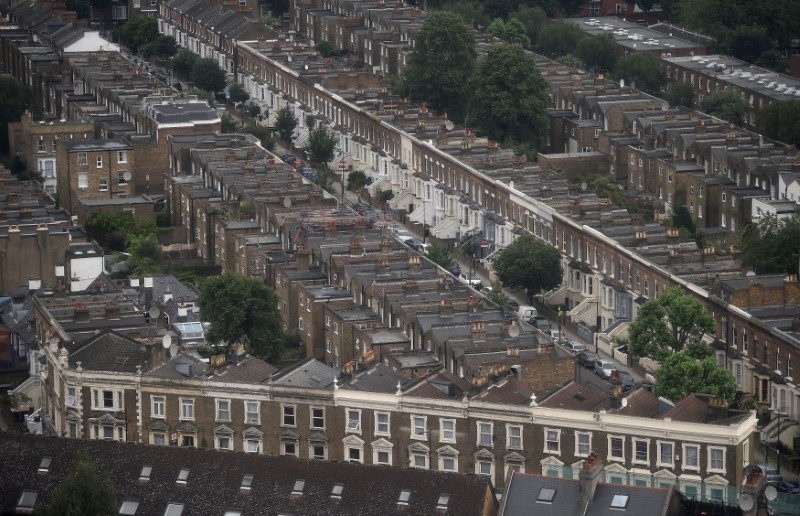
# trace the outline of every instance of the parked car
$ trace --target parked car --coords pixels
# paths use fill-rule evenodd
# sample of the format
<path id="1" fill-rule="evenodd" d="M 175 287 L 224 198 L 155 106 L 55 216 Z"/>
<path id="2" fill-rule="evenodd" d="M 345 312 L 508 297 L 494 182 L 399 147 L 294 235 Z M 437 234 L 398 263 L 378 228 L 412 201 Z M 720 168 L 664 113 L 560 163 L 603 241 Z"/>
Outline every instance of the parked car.
<path id="1" fill-rule="evenodd" d="M 182 83 L 178 81 L 173 81 L 171 85 L 173 89 L 174 89 L 180 92 L 182 91 L 183 87 L 182 88 Z"/>
<path id="2" fill-rule="evenodd" d="M 280 158 L 283 161 L 288 164 L 293 164 L 296 160 L 296 158 L 291 154 L 286 153 L 288 154 L 281 155 Z"/>
<path id="3" fill-rule="evenodd" d="M 769 481 L 768 485 L 774 486 L 779 493 L 791 494 L 795 495 L 800 493 L 800 485 L 796 482 L 790 482 L 782 480 L 780 481 Z"/>
<path id="4" fill-rule="evenodd" d="M 584 344 L 570 341 L 565 341 L 563 344 L 566 349 L 572 354 L 574 355 L 581 351 L 587 350 Z"/>
<path id="5" fill-rule="evenodd" d="M 404 243 L 410 247 L 420 252 L 425 253 L 430 244 L 425 243 L 420 240 L 415 238 L 412 238 L 405 241 Z"/>
<path id="6" fill-rule="evenodd" d="M 517 312 L 522 319 L 526 321 L 538 316 L 538 312 L 536 308 L 532 306 L 524 305 L 520 305 Z"/>
<path id="7" fill-rule="evenodd" d="M 758 464 L 759 468 L 761 469 L 765 476 L 768 483 L 777 482 L 781 482 L 784 480 L 781 474 L 779 474 L 774 464 Z"/>
<path id="8" fill-rule="evenodd" d="M 450 268 L 450 273 L 454 275 L 455 276 L 459 276 L 461 273 L 461 269 L 459 264 L 454 262 L 452 266 Z"/>
<path id="9" fill-rule="evenodd" d="M 564 333 L 560 330 L 551 328 L 548 333 L 552 340 L 556 342 L 560 342 L 564 340 L 565 337 Z"/>
<path id="10" fill-rule="evenodd" d="M 414 237 L 411 233 L 406 230 L 401 229 L 394 232 L 395 236 L 402 242 L 405 243 L 408 241 L 413 239 Z"/>
<path id="11" fill-rule="evenodd" d="M 544 332 L 548 332 L 551 327 L 549 320 L 543 317 L 534 317 L 529 320 L 529 323 L 538 329 Z"/>
<path id="12" fill-rule="evenodd" d="M 635 384 L 635 380 L 631 374 L 625 371 L 617 371 L 617 378 L 620 380 L 623 391 L 627 391 L 631 389 Z"/>
<path id="13" fill-rule="evenodd" d="M 474 288 L 478 290 L 482 289 L 482 283 L 480 278 L 474 273 L 466 273 L 462 272 L 458 277 L 461 282 Z"/>
<path id="14" fill-rule="evenodd" d="M 614 362 L 610 360 L 600 359 L 595 362 L 594 367 L 595 373 L 601 377 L 608 380 L 616 369 Z"/>
<path id="15" fill-rule="evenodd" d="M 593 369 L 596 362 L 601 359 L 597 353 L 586 350 L 578 352 L 576 356 L 579 364 L 584 367 L 589 369 Z"/>

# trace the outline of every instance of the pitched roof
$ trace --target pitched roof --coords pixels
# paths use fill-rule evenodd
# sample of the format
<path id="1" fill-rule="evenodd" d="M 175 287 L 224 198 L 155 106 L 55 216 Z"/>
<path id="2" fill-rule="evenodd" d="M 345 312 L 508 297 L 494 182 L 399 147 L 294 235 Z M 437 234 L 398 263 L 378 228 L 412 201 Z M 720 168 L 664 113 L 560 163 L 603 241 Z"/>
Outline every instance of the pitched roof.
<path id="1" fill-rule="evenodd" d="M 379 362 L 375 367 L 359 374 L 350 382 L 345 387 L 345 388 L 363 391 L 387 393 L 392 393 L 396 391 L 399 383 L 402 386 L 410 381 L 402 374 Z"/>
<path id="2" fill-rule="evenodd" d="M 578 410 L 593 411 L 608 407 L 610 403 L 609 396 L 599 391 L 592 386 L 585 386 L 573 383 L 558 391 L 548 398 L 543 401 L 539 406 L 554 408 L 558 408 L 570 410 Z"/>
<path id="3" fill-rule="evenodd" d="M 440 494 L 450 494 L 447 515 L 481 515 L 488 496 L 493 501 L 487 477 L 400 468 L 297 459 L 293 457 L 224 452 L 182 447 L 165 447 L 107 441 L 71 439 L 0 433 L 0 451 L 4 464 L 0 471 L 3 489 L 0 493 L 0 512 L 12 514 L 23 489 L 39 490 L 39 508 L 69 473 L 77 453 L 84 450 L 91 457 L 99 475 L 113 481 L 120 499 L 139 499 L 139 514 L 163 514 L 169 501 L 184 504 L 184 514 L 216 515 L 230 508 L 240 508 L 243 514 L 273 514 L 277 513 L 343 515 L 353 516 L 397 513 L 400 490 L 410 489 L 409 505 L 401 507 L 405 514 L 435 514 Z M 37 473 L 42 457 L 52 457 L 47 474 Z M 182 468 L 190 469 L 186 483 L 179 486 L 175 482 Z M 244 475 L 253 475 L 249 492 L 240 490 Z M 148 481 L 139 481 L 144 465 L 153 467 Z M 330 497 L 335 483 L 344 485 L 339 499 Z M 291 495 L 297 480 L 306 480 L 300 495 Z"/>
<path id="4" fill-rule="evenodd" d="M 88 340 L 68 347 L 69 355 L 69 365 L 75 367 L 79 361 L 83 369 L 87 370 L 116 372 L 121 373 L 135 373 L 138 365 L 143 368 L 147 365 L 149 355 L 145 345 L 111 330 L 107 330 Z"/>
<path id="5" fill-rule="evenodd" d="M 531 401 L 531 396 L 534 391 L 529 387 L 515 378 L 508 378 L 500 384 L 491 385 L 481 397 L 482 401 L 522 405 L 528 405 Z"/>
<path id="6" fill-rule="evenodd" d="M 339 370 L 328 366 L 313 358 L 308 358 L 295 366 L 280 372 L 274 378 L 274 385 L 280 385 L 298 387 L 305 387 L 325 389 L 331 388 L 334 382 L 339 376 Z"/>

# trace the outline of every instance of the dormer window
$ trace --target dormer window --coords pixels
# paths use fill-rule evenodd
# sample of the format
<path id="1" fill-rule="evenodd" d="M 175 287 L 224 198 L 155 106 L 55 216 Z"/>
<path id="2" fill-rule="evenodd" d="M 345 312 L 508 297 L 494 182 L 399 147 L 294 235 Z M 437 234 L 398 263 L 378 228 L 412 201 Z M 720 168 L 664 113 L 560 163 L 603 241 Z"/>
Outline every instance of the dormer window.
<path id="1" fill-rule="evenodd" d="M 16 506 L 16 514 L 33 514 L 35 505 L 38 498 L 38 491 L 34 490 L 24 490 L 20 496 Z"/>
<path id="2" fill-rule="evenodd" d="M 119 514 L 127 516 L 133 516 L 137 514 L 140 503 L 138 500 L 129 499 L 125 499 L 122 503 L 119 510 Z"/>
<path id="3" fill-rule="evenodd" d="M 629 499 L 629 495 L 614 495 L 610 505 L 610 509 L 623 510 L 627 507 Z"/>
<path id="4" fill-rule="evenodd" d="M 551 488 L 542 488 L 539 493 L 537 497 L 537 503 L 552 504 L 553 501 L 556 494 L 556 490 Z"/>

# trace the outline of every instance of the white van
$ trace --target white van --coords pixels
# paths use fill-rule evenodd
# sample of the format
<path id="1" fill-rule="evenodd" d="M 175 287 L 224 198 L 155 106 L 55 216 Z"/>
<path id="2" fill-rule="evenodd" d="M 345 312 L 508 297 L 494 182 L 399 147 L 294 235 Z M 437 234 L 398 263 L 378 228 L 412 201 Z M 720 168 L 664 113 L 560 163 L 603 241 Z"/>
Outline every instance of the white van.
<path id="1" fill-rule="evenodd" d="M 562 342 L 566 337 L 562 331 L 558 329 L 555 329 L 551 328 L 548 333 L 553 341 L 558 342 Z"/>
<path id="2" fill-rule="evenodd" d="M 532 306 L 528 306 L 522 305 L 524 306 L 519 306 L 518 311 L 518 316 L 526 322 L 538 316 L 538 313 L 536 308 Z"/>

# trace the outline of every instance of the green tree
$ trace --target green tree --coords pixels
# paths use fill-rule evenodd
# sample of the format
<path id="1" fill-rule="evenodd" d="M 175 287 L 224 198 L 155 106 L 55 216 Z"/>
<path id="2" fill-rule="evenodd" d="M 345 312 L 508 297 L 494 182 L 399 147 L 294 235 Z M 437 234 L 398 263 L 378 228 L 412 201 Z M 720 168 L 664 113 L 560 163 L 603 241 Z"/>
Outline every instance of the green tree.
<path id="1" fill-rule="evenodd" d="M 673 207 L 672 220 L 672 226 L 679 229 L 682 228 L 686 229 L 693 237 L 696 232 L 696 227 L 691 214 L 686 206 L 681 204 L 677 204 Z"/>
<path id="2" fill-rule="evenodd" d="M 566 54 L 561 56 L 556 59 L 557 62 L 563 65 L 571 68 L 575 70 L 586 70 L 586 65 L 581 59 L 576 56 L 572 54 Z"/>
<path id="3" fill-rule="evenodd" d="M 725 399 L 729 403 L 733 401 L 737 391 L 737 387 L 735 379 L 729 371 L 721 367 L 714 357 L 712 349 L 704 343 L 699 342 L 692 345 L 685 351 L 681 351 L 671 354 L 664 359 L 655 374 L 656 382 L 655 393 L 672 401 L 678 401 L 693 393 L 702 393 Z"/>
<path id="4" fill-rule="evenodd" d="M 369 183 L 366 174 L 362 171 L 356 170 L 347 175 L 347 189 L 358 192 Z"/>
<path id="5" fill-rule="evenodd" d="M 518 143 L 526 144 L 538 149 L 543 142 L 546 135 L 548 120 L 546 113 L 549 103 L 547 84 L 537 70 L 534 58 L 518 45 L 503 44 L 491 47 L 486 56 L 481 61 L 473 83 L 473 98 L 470 104 L 470 122 L 490 138 L 510 145 Z"/>
<path id="6" fill-rule="evenodd" d="M 494 262 L 494 268 L 497 276 L 503 284 L 510 288 L 525 288 L 527 291 L 529 303 L 533 303 L 533 297 L 540 292 L 558 287 L 561 283 L 562 277 L 561 257 L 559 252 L 553 247 L 531 235 L 526 234 L 519 237 L 511 244 L 500 251 Z"/>
<path id="7" fill-rule="evenodd" d="M 728 52 L 738 59 L 752 63 L 756 62 L 763 53 L 773 49 L 775 47 L 775 43 L 773 39 L 767 35 L 765 27 L 759 26 L 737 26 L 728 39 Z"/>
<path id="8" fill-rule="evenodd" d="M 215 60 L 210 58 L 202 58 L 195 62 L 192 68 L 191 79 L 194 83 L 195 87 L 215 93 L 221 91 L 225 88 L 226 82 L 225 72 L 221 69 Z"/>
<path id="9" fill-rule="evenodd" d="M 151 17 L 140 15 L 136 15 L 119 28 L 119 33 L 120 41 L 134 53 L 138 52 L 140 48 L 149 42 L 157 40 L 159 36 L 158 31 L 158 23 L 156 19 Z"/>
<path id="10" fill-rule="evenodd" d="M 279 134 L 280 138 L 287 142 L 291 142 L 293 139 L 293 133 L 298 124 L 298 120 L 290 107 L 287 105 L 278 110 L 276 118 L 275 127 Z"/>
<path id="11" fill-rule="evenodd" d="M 741 124 L 744 119 L 745 113 L 745 104 L 739 93 L 734 91 L 720 91 L 707 96 L 701 103 L 700 110 L 708 114 L 727 121 L 734 124 Z"/>
<path id="12" fill-rule="evenodd" d="M 316 116 L 312 114 L 308 114 L 305 118 L 305 122 L 310 131 L 315 129 L 317 121 Z"/>
<path id="13" fill-rule="evenodd" d="M 98 474 L 90 457 L 82 452 L 77 455 L 71 471 L 66 478 L 53 493 L 46 507 L 36 512 L 44 516 L 65 516 L 110 515 L 118 513 L 119 507 L 113 482 L 108 477 Z"/>
<path id="14" fill-rule="evenodd" d="M 22 115 L 25 111 L 33 108 L 34 104 L 34 96 L 32 90 L 27 86 L 22 84 L 12 77 L 8 75 L 0 76 L 0 116 L 0 150 L 7 155 L 9 149 L 8 130 L 8 123 L 20 120 Z"/>
<path id="15" fill-rule="evenodd" d="M 639 7 L 643 12 L 647 14 L 651 12 L 655 6 L 659 3 L 659 0 L 633 0 L 635 1 L 628 0 L 628 3 L 632 3 Z"/>
<path id="16" fill-rule="evenodd" d="M 575 54 L 588 66 L 590 71 L 610 70 L 615 66 L 617 59 L 617 45 L 612 35 L 605 33 L 598 36 L 583 38 L 578 42 Z"/>
<path id="17" fill-rule="evenodd" d="M 475 44 L 473 32 L 458 15 L 443 10 L 432 14 L 425 22 L 416 36 L 414 49 L 404 70 L 403 81 L 404 87 L 412 100 L 428 102 L 435 110 L 448 112 L 450 118 L 458 121 L 463 120 L 469 95 L 469 83 L 474 73 L 476 58 Z"/>
<path id="18" fill-rule="evenodd" d="M 618 61 L 615 69 L 614 76 L 620 79 L 624 79 L 629 85 L 647 93 L 657 93 L 665 82 L 665 78 L 659 61 L 654 55 L 648 52 L 637 52 Z"/>
<path id="19" fill-rule="evenodd" d="M 506 295 L 503 291 L 503 282 L 498 280 L 493 282 L 490 289 L 486 294 L 487 298 L 494 303 L 500 306 L 508 307 L 512 305 L 512 301 L 510 297 Z"/>
<path id="20" fill-rule="evenodd" d="M 127 251 L 130 255 L 128 262 L 131 267 L 140 275 L 152 274 L 161 272 L 161 264 L 164 254 L 155 234 L 140 233 L 129 235 L 127 239 Z"/>
<path id="21" fill-rule="evenodd" d="M 759 131 L 769 138 L 800 147 L 800 101 L 793 100 L 787 101 L 771 102 L 767 107 L 761 109 L 758 115 L 757 122 Z"/>
<path id="22" fill-rule="evenodd" d="M 245 130 L 250 134 L 258 138 L 263 148 L 270 151 L 274 151 L 276 144 L 275 140 L 267 128 L 256 125 L 251 125 Z"/>
<path id="23" fill-rule="evenodd" d="M 337 134 L 327 126 L 320 126 L 309 133 L 308 154 L 310 163 L 315 167 L 327 166 L 328 163 L 333 160 L 335 150 L 339 140 Z"/>
<path id="24" fill-rule="evenodd" d="M 553 58 L 575 52 L 579 43 L 582 39 L 587 37 L 581 28 L 574 23 L 563 20 L 558 20 L 546 24 L 542 26 L 539 32 L 536 52 L 542 55 Z"/>
<path id="25" fill-rule="evenodd" d="M 237 132 L 238 124 L 236 120 L 232 115 L 228 113 L 224 113 L 221 117 L 221 133 L 233 133 Z"/>
<path id="26" fill-rule="evenodd" d="M 501 18 L 496 18 L 487 28 L 487 33 L 506 42 L 520 44 L 525 48 L 529 47 L 531 42 L 527 34 L 527 29 L 519 19 L 511 18 L 507 23 Z"/>
<path id="27" fill-rule="evenodd" d="M 132 213 L 128 212 L 111 213 L 99 212 L 94 212 L 84 224 L 87 235 L 103 247 L 109 247 L 110 242 L 120 242 L 124 241 L 124 236 L 133 230 L 135 226 L 135 221 Z M 112 250 L 122 251 L 124 247 L 115 246 Z"/>
<path id="28" fill-rule="evenodd" d="M 152 56 L 160 58 L 168 58 L 176 55 L 178 51 L 177 43 L 172 36 L 164 35 L 159 35 L 156 39 L 145 43 L 141 47 L 141 53 L 146 56 Z"/>
<path id="29" fill-rule="evenodd" d="M 394 198 L 394 193 L 391 189 L 389 190 L 383 190 L 378 188 L 375 194 L 375 198 L 377 198 L 381 203 L 385 203 Z"/>
<path id="30" fill-rule="evenodd" d="M 559 5 L 562 12 L 567 16 L 573 16 L 577 15 L 580 10 L 582 6 L 589 2 L 587 0 L 559 0 Z"/>
<path id="31" fill-rule="evenodd" d="M 326 40 L 322 40 L 316 44 L 314 48 L 320 53 L 321 57 L 326 58 L 333 57 L 339 54 L 338 53 L 333 45 Z"/>
<path id="32" fill-rule="evenodd" d="M 176 74 L 186 80 L 191 80 L 191 73 L 195 63 L 199 60 L 199 56 L 187 49 L 181 49 L 172 61 L 172 69 Z"/>
<path id="33" fill-rule="evenodd" d="M 449 272 L 453 268 L 454 262 L 447 247 L 438 241 L 432 240 L 425 253 L 427 258 Z"/>
<path id="34" fill-rule="evenodd" d="M 540 29 L 548 20 L 548 15 L 542 7 L 536 6 L 523 6 L 511 15 L 523 24 L 530 42 L 537 42 Z"/>
<path id="35" fill-rule="evenodd" d="M 789 274 L 798 274 L 798 256 L 800 256 L 800 213 L 795 212 L 791 217 L 780 219 L 775 216 L 764 216 L 756 222 L 746 227 L 741 242 L 741 258 L 743 266 L 754 269 L 757 274 L 782 273 Z"/>
<path id="36" fill-rule="evenodd" d="M 251 352 L 267 360 L 273 360 L 280 357 L 285 344 L 282 322 L 278 308 L 278 298 L 274 291 L 266 286 L 261 280 L 230 273 L 208 278 L 200 284 L 200 296 L 198 301 L 202 317 L 212 324 L 208 336 L 210 344 L 227 345 L 239 342 L 244 343 Z"/>
<path id="37" fill-rule="evenodd" d="M 247 112 L 250 117 L 254 118 L 261 114 L 261 106 L 255 103 L 250 103 L 247 108 Z"/>
<path id="38" fill-rule="evenodd" d="M 234 83 L 229 86 L 230 100 L 235 103 L 242 103 L 247 101 L 250 97 L 241 84 L 237 83 Z"/>
<path id="39" fill-rule="evenodd" d="M 677 82 L 672 85 L 670 91 L 665 95 L 665 99 L 669 102 L 672 107 L 685 107 L 691 109 L 694 104 L 694 96 L 695 94 L 694 89 L 690 84 L 683 82 Z"/>
<path id="40" fill-rule="evenodd" d="M 772 49 L 764 52 L 759 56 L 756 62 L 757 65 L 779 73 L 786 73 L 787 66 L 787 62 L 780 51 L 777 49 Z"/>
<path id="41" fill-rule="evenodd" d="M 687 345 L 701 343 L 704 335 L 714 330 L 715 322 L 700 301 L 690 295 L 683 293 L 679 287 L 672 287 L 657 298 L 646 301 L 640 308 L 635 319 L 628 328 L 628 351 L 634 357 L 648 357 L 658 361 L 663 361 L 671 354 L 684 350 Z"/>
<path id="42" fill-rule="evenodd" d="M 472 28 L 483 27 L 487 26 L 490 22 L 490 18 L 485 11 L 482 3 L 475 0 L 449 0 L 442 5 L 442 10 L 459 16 L 462 20 Z"/>

